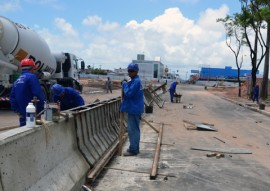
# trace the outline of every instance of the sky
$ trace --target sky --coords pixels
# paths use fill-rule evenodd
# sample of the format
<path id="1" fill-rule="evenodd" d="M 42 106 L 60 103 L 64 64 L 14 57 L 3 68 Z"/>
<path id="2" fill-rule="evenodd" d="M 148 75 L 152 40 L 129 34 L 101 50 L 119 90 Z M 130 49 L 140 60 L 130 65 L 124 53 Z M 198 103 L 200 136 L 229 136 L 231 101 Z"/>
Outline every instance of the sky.
<path id="1" fill-rule="evenodd" d="M 235 58 L 231 50 L 226 45 L 225 40 L 225 31 L 222 24 L 215 21 L 219 18 L 224 18 L 227 14 L 231 15 L 240 11 L 240 4 L 238 0 L 132 0 L 44 0 L 0 0 L 0 16 L 3 16 L 13 21 L 29 27 L 39 33 L 45 40 L 53 53 L 62 52 L 68 52 L 73 53 L 84 60 L 86 65 L 97 68 L 110 69 L 126 68 L 131 61 L 137 58 L 137 54 L 144 54 L 146 60 L 153 60 L 160 58 L 161 62 L 172 72 L 178 73 L 183 78 L 190 74 L 191 70 L 200 70 L 201 67 L 222 68 L 229 66 L 236 69 Z M 243 69 L 251 69 L 250 58 L 244 57 Z"/>

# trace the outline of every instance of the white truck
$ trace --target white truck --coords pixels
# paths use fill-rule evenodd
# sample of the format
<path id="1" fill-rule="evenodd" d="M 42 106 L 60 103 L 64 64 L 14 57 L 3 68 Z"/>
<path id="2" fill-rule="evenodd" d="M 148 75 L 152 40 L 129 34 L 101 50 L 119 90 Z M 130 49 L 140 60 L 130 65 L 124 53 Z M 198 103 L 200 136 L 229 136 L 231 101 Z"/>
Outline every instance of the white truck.
<path id="1" fill-rule="evenodd" d="M 21 60 L 25 58 L 29 58 L 33 59 L 37 67 L 36 74 L 39 79 L 42 89 L 48 101 L 51 97 L 50 88 L 54 83 L 58 83 L 64 86 L 72 87 L 82 92 L 82 87 L 79 82 L 79 64 L 81 64 L 81 68 L 84 68 L 84 61 L 72 54 L 68 53 L 62 53 L 52 54 L 46 42 L 36 32 L 25 26 L 14 22 L 4 17 L 0 16 L 0 107 L 4 104 L 9 104 L 9 94 L 11 90 L 13 82 L 17 79 L 20 74 L 20 70 L 19 65 Z"/>

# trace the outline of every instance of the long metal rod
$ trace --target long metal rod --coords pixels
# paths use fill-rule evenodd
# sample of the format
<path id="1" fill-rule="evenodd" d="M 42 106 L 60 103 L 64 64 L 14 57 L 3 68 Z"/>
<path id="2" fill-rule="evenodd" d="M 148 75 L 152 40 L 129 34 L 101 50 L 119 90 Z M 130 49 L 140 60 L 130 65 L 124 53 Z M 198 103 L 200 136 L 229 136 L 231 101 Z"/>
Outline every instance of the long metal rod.
<path id="1" fill-rule="evenodd" d="M 155 131 L 158 133 L 159 133 L 159 129 L 158 131 L 155 127 L 142 117 L 141 116 L 141 120 L 145 122 L 147 124 Z"/>
<path id="2" fill-rule="evenodd" d="M 163 128 L 163 124 L 162 122 L 159 132 L 159 134 L 156 146 L 155 154 L 153 163 L 152 168 L 151 174 L 150 175 L 150 179 L 152 180 L 156 178 L 157 174 L 158 163 L 161 147 L 162 142 Z"/>
<path id="3" fill-rule="evenodd" d="M 149 172 L 143 171 L 132 170 L 126 169 L 117 168 L 111 167 L 104 167 L 104 169 L 116 170 L 119 171 L 132 172 L 136 173 L 149 174 Z M 159 175 L 169 177 L 177 177 L 175 175 L 160 173 L 157 174 Z"/>

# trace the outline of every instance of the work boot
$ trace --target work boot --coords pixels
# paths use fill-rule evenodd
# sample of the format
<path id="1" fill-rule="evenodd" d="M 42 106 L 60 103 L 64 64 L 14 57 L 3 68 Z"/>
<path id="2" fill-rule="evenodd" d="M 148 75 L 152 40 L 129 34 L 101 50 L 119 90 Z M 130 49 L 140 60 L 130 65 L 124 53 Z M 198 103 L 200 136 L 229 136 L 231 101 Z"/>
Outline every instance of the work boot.
<path id="1" fill-rule="evenodd" d="M 130 152 L 129 147 L 126 151 L 126 152 Z M 140 153 L 139 151 L 138 154 Z"/>
<path id="2" fill-rule="evenodd" d="M 136 156 L 138 154 L 133 153 L 126 151 L 128 152 L 124 152 L 123 155 L 124 156 Z"/>

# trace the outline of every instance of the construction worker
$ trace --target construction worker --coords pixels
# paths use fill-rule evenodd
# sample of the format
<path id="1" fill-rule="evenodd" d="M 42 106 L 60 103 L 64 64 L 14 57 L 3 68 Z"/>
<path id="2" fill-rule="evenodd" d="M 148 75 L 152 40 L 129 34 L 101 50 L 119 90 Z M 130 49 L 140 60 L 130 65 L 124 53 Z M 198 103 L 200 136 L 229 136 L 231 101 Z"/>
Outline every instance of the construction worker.
<path id="1" fill-rule="evenodd" d="M 253 102 L 256 101 L 258 105 L 259 103 L 259 84 L 255 84 L 257 85 L 253 88 L 253 100 L 252 98 Z"/>
<path id="2" fill-rule="evenodd" d="M 125 153 L 122 154 L 125 156 L 134 156 L 138 154 L 139 153 L 140 133 L 140 125 L 141 115 L 144 111 L 144 97 L 142 84 L 138 74 L 139 69 L 138 64 L 130 63 L 127 68 L 128 70 L 128 74 L 131 79 L 129 82 L 124 81 L 123 83 L 122 81 L 123 100 L 120 107 L 120 111 L 128 114 L 128 133 L 130 145 L 128 149 Z"/>
<path id="3" fill-rule="evenodd" d="M 171 103 L 173 103 L 173 99 L 174 95 L 176 92 L 176 87 L 178 83 L 179 82 L 174 81 L 176 82 L 173 82 L 170 86 L 169 90 L 170 94 Z"/>
<path id="4" fill-rule="evenodd" d="M 20 120 L 20 126 L 22 126 L 26 125 L 26 108 L 29 103 L 35 96 L 39 100 L 36 105 L 36 112 L 38 113 L 42 111 L 44 107 L 45 97 L 43 93 L 40 85 L 37 76 L 33 73 L 37 68 L 33 60 L 31 59 L 23 59 L 20 64 L 20 66 L 22 70 L 21 74 L 18 79 L 14 82 L 11 92 L 10 97 L 10 101 L 12 110 L 17 113 L 20 117 L 19 122 Z"/>
<path id="5" fill-rule="evenodd" d="M 71 109 L 76 107 L 81 106 L 85 104 L 83 99 L 78 92 L 74 89 L 70 87 L 64 87 L 59 84 L 54 84 L 51 88 L 51 90 L 53 94 L 53 101 L 56 102 L 60 102 L 60 110 L 66 110 Z"/>
<path id="6" fill-rule="evenodd" d="M 106 83 L 105 81 L 106 91 L 108 94 L 110 90 L 110 93 L 112 93 L 112 80 L 111 82 L 110 77 L 108 77 Z"/>

